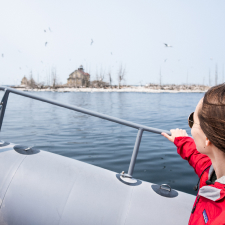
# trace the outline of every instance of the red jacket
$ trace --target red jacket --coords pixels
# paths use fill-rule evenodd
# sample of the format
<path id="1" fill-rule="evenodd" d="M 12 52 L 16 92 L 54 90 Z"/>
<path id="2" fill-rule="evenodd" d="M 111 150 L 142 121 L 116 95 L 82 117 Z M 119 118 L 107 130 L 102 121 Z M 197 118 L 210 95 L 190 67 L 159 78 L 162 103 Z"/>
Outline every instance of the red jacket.
<path id="1" fill-rule="evenodd" d="M 201 175 L 200 182 L 199 191 L 194 204 L 189 221 L 189 225 L 225 225 L 225 176 L 221 177 L 222 178 L 216 180 L 214 184 L 207 185 L 205 181 L 209 180 L 214 170 L 211 161 L 209 157 L 205 155 L 198 152 L 195 144 L 193 139 L 189 137 L 176 137 L 174 143 L 177 147 L 177 151 L 183 159 L 187 160 L 194 169 L 196 173 L 200 178 Z"/>

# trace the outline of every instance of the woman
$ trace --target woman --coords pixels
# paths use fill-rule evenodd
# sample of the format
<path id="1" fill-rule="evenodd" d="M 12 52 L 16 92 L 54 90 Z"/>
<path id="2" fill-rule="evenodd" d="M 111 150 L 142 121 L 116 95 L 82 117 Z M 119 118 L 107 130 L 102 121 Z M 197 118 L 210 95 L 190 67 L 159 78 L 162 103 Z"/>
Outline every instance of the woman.
<path id="1" fill-rule="evenodd" d="M 178 155 L 179 153 L 182 158 L 187 160 L 194 169 L 200 180 L 199 189 L 191 214 L 189 221 L 190 225 L 196 224 L 225 225 L 225 84 L 221 84 L 210 88 L 199 102 L 194 112 L 189 117 L 189 125 L 191 128 L 191 132 L 193 139 L 188 136 L 185 130 L 178 129 L 174 130 L 171 130 L 171 136 L 164 133 L 161 134 L 177 146 Z M 197 191 L 198 187 L 198 183 L 195 188 Z"/>

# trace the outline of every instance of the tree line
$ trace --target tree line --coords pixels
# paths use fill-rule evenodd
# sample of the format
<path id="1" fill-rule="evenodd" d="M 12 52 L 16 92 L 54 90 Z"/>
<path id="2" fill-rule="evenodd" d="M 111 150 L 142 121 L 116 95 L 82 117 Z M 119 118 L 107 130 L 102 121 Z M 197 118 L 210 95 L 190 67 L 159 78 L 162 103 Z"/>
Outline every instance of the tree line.
<path id="1" fill-rule="evenodd" d="M 117 81 L 117 85 L 113 85 L 113 83 L 112 74 L 110 70 L 107 74 L 101 67 L 100 71 L 97 71 L 96 74 L 95 79 L 89 83 L 88 87 L 95 88 L 111 88 L 115 87 L 120 89 L 123 84 L 124 84 L 125 80 L 126 71 L 125 66 L 124 67 L 121 63 L 117 72 Z M 30 73 L 29 78 L 24 77 L 21 82 L 21 85 L 23 85 L 29 88 L 35 89 L 36 88 L 45 88 L 50 87 L 54 89 L 58 88 L 67 87 L 66 83 L 65 85 L 64 85 L 59 82 L 58 76 L 56 70 L 56 68 L 52 68 L 50 73 L 46 77 L 47 82 L 39 82 L 39 78 L 38 77 L 37 81 L 34 79 L 32 71 Z"/>

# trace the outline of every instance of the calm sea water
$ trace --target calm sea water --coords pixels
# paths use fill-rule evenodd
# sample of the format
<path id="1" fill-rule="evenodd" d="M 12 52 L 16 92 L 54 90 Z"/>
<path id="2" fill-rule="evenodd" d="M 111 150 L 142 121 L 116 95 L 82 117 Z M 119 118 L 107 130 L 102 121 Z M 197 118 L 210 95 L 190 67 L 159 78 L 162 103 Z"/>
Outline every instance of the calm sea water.
<path id="1" fill-rule="evenodd" d="M 136 137 L 137 130 L 121 125 L 58 107 L 34 100 L 10 94 L 1 134 L 0 139 L 19 144 L 30 146 L 35 146 L 41 149 L 85 162 L 110 170 L 117 172 L 123 171 L 127 172 Z M 157 94 L 153 93 L 80 93 L 34 92 L 33 94 L 92 110 L 130 121 L 149 126 L 169 130 L 175 128 L 186 129 L 190 136 L 190 129 L 187 123 L 187 117 L 195 108 L 203 93 L 161 93 Z M 144 132 L 135 168 L 134 173 L 134 177 L 142 180 L 159 184 L 164 183 L 168 184 L 173 188 L 192 194 L 196 194 L 192 187 L 196 184 L 198 179 L 193 170 L 186 161 L 177 154 L 175 145 L 160 135 Z M 3 92 L 0 92 L 0 97 L 2 97 Z"/>

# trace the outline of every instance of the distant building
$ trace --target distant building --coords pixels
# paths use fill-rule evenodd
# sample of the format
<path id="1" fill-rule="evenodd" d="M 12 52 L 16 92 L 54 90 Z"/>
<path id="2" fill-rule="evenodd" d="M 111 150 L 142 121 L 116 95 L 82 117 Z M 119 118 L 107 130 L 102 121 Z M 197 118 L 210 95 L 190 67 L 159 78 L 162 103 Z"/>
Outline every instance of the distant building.
<path id="1" fill-rule="evenodd" d="M 26 76 L 24 76 L 21 81 L 21 85 L 26 86 L 28 85 L 28 78 L 27 80 Z"/>
<path id="2" fill-rule="evenodd" d="M 76 70 L 70 74 L 68 79 L 67 80 L 67 84 L 68 86 L 79 87 L 88 87 L 90 83 L 90 74 L 84 72 L 83 66 L 82 65 L 77 69 L 79 70 Z"/>

